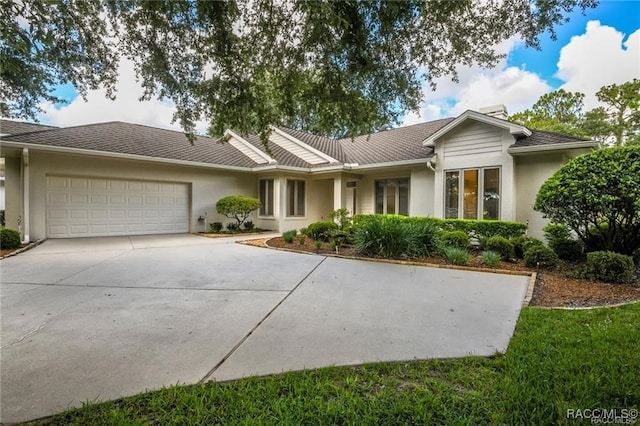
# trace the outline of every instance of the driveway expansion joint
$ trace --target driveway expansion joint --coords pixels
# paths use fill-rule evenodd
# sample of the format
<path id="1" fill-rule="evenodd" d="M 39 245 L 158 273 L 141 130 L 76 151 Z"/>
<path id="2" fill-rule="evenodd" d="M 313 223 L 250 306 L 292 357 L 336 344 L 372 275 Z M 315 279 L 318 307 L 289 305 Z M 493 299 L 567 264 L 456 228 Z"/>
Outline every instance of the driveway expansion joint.
<path id="1" fill-rule="evenodd" d="M 244 336 L 240 340 L 206 375 L 202 379 L 197 382 L 200 383 L 204 383 L 223 365 L 225 361 L 231 357 L 262 324 L 297 290 L 303 282 L 304 283 L 311 274 L 316 271 L 319 267 L 327 258 L 325 255 L 289 292 L 278 303 Z"/>

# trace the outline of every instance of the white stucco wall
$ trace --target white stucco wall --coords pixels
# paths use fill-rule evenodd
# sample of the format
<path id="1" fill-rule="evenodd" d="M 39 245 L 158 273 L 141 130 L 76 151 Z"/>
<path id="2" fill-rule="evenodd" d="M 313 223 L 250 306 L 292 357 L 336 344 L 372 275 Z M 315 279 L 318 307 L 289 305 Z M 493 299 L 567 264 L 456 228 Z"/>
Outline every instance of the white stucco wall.
<path id="1" fill-rule="evenodd" d="M 215 205 L 218 199 L 230 195 L 244 195 L 257 197 L 258 193 L 257 177 L 250 174 L 231 171 L 218 171 L 210 169 L 135 161 L 42 152 L 30 151 L 30 239 L 35 240 L 46 237 L 46 175 L 117 178 L 124 179 L 190 183 L 190 232 L 202 232 L 204 228 L 203 223 L 196 220 L 207 211 L 208 222 L 218 221 L 226 223 L 231 220 L 216 214 Z"/>
<path id="2" fill-rule="evenodd" d="M 5 157 L 5 219 L 6 227 L 11 229 L 18 230 L 18 219 L 21 214 L 22 199 L 20 189 L 20 158 L 16 157 Z"/>

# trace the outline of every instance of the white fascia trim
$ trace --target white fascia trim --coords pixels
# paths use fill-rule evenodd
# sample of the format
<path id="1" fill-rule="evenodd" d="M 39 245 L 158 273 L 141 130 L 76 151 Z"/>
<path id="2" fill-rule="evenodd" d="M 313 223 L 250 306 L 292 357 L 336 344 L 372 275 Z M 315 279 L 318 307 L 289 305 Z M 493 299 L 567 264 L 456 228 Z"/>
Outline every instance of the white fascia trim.
<path id="1" fill-rule="evenodd" d="M 43 151 L 92 156 L 141 161 L 175 165 L 179 165 L 224 170 L 246 172 L 252 171 L 251 168 L 235 166 L 221 165 L 183 160 L 150 157 L 141 155 L 107 152 L 83 149 L 33 144 L 12 142 L 3 140 L 2 145 L 17 148 L 29 148 L 35 151 Z"/>
<path id="2" fill-rule="evenodd" d="M 269 126 L 271 130 L 283 137 L 326 160 L 330 163 L 338 163 L 338 160 L 337 160 L 321 151 L 316 149 L 283 131 L 274 126 Z"/>
<path id="3" fill-rule="evenodd" d="M 287 171 L 299 173 L 305 173 L 309 174 L 330 172 L 341 171 L 346 169 L 343 165 L 328 166 L 324 167 L 308 168 L 288 166 L 278 165 L 270 165 L 266 166 L 260 166 L 250 169 L 255 172 L 276 171 Z"/>
<path id="4" fill-rule="evenodd" d="M 363 165 L 356 165 L 348 168 L 348 170 L 356 170 L 358 171 L 372 169 L 377 169 L 390 167 L 409 166 L 422 165 L 426 165 L 430 158 L 421 158 L 423 159 L 407 160 L 402 160 L 390 162 L 380 163 L 367 164 Z"/>
<path id="5" fill-rule="evenodd" d="M 561 143 L 556 144 L 542 145 L 537 145 L 518 147 L 511 147 L 506 150 L 510 154 L 520 154 L 541 152 L 550 151 L 562 151 L 568 149 L 591 148 L 599 148 L 600 144 L 596 141 L 579 141 L 575 142 Z"/>
<path id="6" fill-rule="evenodd" d="M 435 146 L 435 141 L 468 119 L 472 119 L 480 122 L 507 130 L 514 136 L 529 136 L 533 133 L 524 126 L 493 117 L 471 110 L 467 110 L 455 119 L 422 142 L 423 145 L 428 146 Z"/>
<path id="7" fill-rule="evenodd" d="M 232 137 L 237 140 L 265 160 L 270 164 L 274 164 L 278 162 L 277 161 L 259 149 L 231 130 L 227 129 L 223 135 Z"/>

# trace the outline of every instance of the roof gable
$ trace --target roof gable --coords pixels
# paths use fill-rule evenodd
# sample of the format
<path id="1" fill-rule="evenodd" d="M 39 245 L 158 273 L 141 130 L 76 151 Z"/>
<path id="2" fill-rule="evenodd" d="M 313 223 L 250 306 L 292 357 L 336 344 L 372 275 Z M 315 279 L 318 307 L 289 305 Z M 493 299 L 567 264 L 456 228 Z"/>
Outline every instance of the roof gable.
<path id="1" fill-rule="evenodd" d="M 426 146 L 435 146 L 436 141 L 462 124 L 470 120 L 472 120 L 507 130 L 515 137 L 526 137 L 531 135 L 531 131 L 524 126 L 498 118 L 489 116 L 475 111 L 468 110 L 431 135 L 423 140 L 422 144 Z"/>
<path id="2" fill-rule="evenodd" d="M 275 127 L 271 126 L 271 133 L 269 136 L 269 141 L 282 148 L 309 164 L 314 165 L 329 163 L 338 163 L 340 162 L 323 152 L 303 142 L 297 138 Z"/>

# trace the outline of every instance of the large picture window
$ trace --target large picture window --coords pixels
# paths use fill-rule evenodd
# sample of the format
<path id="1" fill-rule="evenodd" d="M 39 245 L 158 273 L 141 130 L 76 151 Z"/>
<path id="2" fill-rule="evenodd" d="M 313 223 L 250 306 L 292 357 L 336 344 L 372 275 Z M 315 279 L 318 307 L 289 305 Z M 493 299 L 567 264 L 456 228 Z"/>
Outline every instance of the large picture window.
<path id="1" fill-rule="evenodd" d="M 305 181 L 301 180 L 287 180 L 287 216 L 297 217 L 301 217 L 305 216 Z"/>
<path id="2" fill-rule="evenodd" d="M 375 180 L 375 212 L 378 214 L 390 214 L 409 215 L 409 178 L 398 179 Z"/>
<path id="3" fill-rule="evenodd" d="M 444 218 L 477 219 L 499 219 L 500 213 L 500 167 L 485 168 L 445 171 Z"/>
<path id="4" fill-rule="evenodd" d="M 261 179 L 260 182 L 259 194 L 259 198 L 261 202 L 261 206 L 259 212 L 260 216 L 274 216 L 274 179 Z"/>

